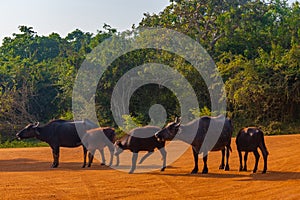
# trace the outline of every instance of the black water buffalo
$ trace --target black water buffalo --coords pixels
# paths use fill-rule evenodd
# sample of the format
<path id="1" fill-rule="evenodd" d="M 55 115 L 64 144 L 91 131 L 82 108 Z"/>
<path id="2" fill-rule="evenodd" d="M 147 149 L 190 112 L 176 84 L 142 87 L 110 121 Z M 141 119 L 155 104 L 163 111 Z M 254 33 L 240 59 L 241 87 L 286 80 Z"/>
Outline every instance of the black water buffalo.
<path id="1" fill-rule="evenodd" d="M 82 142 L 85 146 L 89 153 L 88 158 L 89 156 L 88 167 L 90 167 L 93 161 L 95 151 L 98 149 L 100 153 L 102 158 L 102 162 L 101 165 L 105 165 L 104 147 L 108 146 L 110 153 L 110 159 L 109 166 L 111 166 L 113 161 L 114 148 L 114 144 L 116 139 L 116 134 L 113 128 L 108 127 L 105 127 L 101 128 L 97 128 L 86 131 L 88 132 L 82 137 Z M 117 161 L 116 166 L 120 165 L 119 164 L 119 156 L 117 156 Z M 85 167 L 85 166 L 86 165 L 82 166 Z"/>
<path id="2" fill-rule="evenodd" d="M 153 153 L 155 148 L 159 149 L 160 152 L 162 156 L 163 161 L 163 165 L 160 171 L 164 171 L 166 167 L 166 159 L 165 142 L 163 141 L 158 141 L 154 135 L 154 133 L 155 133 L 160 130 L 160 128 L 153 126 L 144 126 L 146 127 L 142 127 L 136 128 L 130 131 L 130 132 L 115 143 L 115 155 L 119 155 L 122 151 L 127 149 L 133 152 L 132 161 L 132 165 L 130 170 L 129 173 L 133 173 L 136 168 L 136 164 L 139 150 L 140 151 L 148 151 L 148 153 L 142 157 L 139 163 L 140 164 L 148 157 Z"/>
<path id="3" fill-rule="evenodd" d="M 247 171 L 247 164 L 248 152 L 253 152 L 255 157 L 255 165 L 252 173 L 256 173 L 259 159 L 260 156 L 257 149 L 258 148 L 260 149 L 263 155 L 264 163 L 264 167 L 262 173 L 266 173 L 267 169 L 267 158 L 269 153 L 268 153 L 264 140 L 264 135 L 262 131 L 259 128 L 255 127 L 249 127 L 245 128 L 242 128 L 239 132 L 236 138 L 236 143 L 239 156 L 240 163 L 240 167 L 239 170 L 242 171 Z M 243 168 L 242 157 L 242 153 L 240 152 L 245 152 L 244 159 L 244 166 Z"/>
<path id="4" fill-rule="evenodd" d="M 192 145 L 193 154 L 194 160 L 194 168 L 191 173 L 194 174 L 198 173 L 198 154 L 203 152 L 203 158 L 204 166 L 202 172 L 204 174 L 208 173 L 207 160 L 207 155 L 208 151 L 222 151 L 222 159 L 221 164 L 219 168 L 228 171 L 229 169 L 229 156 L 231 149 L 231 140 L 233 129 L 231 120 L 222 115 L 216 117 L 211 117 L 207 116 L 196 119 L 190 122 L 185 125 L 181 125 L 181 121 L 176 118 L 175 122 L 171 122 L 164 128 L 156 133 L 155 136 L 160 141 L 168 140 L 172 140 L 175 136 L 179 139 Z M 208 147 L 203 148 L 202 152 L 200 152 L 201 147 L 204 141 L 209 127 L 211 122 L 213 122 L 212 124 L 222 127 L 222 131 L 215 145 L 211 149 L 207 149 Z M 225 154 L 225 149 L 226 151 L 226 166 L 224 162 Z M 195 132 L 194 136 L 192 136 L 192 132 Z M 214 131 L 214 127 L 212 127 L 213 133 Z"/>
<path id="5" fill-rule="evenodd" d="M 54 120 L 43 126 L 39 126 L 39 123 L 27 125 L 25 128 L 16 134 L 16 137 L 20 139 L 32 138 L 36 138 L 49 144 L 52 150 L 53 158 L 53 163 L 51 167 L 54 168 L 58 167 L 59 163 L 59 157 L 60 147 L 74 147 L 83 146 L 84 158 L 84 162 L 83 166 L 87 165 L 86 164 L 86 159 L 87 150 L 82 143 L 80 137 L 77 133 L 85 134 L 87 130 L 98 127 L 95 124 L 88 120 L 80 121 L 69 121 L 58 119 L 59 120 Z"/>

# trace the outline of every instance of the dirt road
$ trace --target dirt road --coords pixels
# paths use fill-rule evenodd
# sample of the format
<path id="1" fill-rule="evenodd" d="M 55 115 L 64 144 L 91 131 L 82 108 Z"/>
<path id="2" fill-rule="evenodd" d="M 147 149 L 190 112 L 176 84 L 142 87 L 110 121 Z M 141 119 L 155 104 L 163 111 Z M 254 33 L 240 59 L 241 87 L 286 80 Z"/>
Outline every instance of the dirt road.
<path id="1" fill-rule="evenodd" d="M 278 136 L 266 137 L 266 144 L 270 153 L 269 157 L 268 174 L 261 174 L 263 159 L 260 160 L 257 174 L 252 174 L 250 170 L 254 164 L 254 156 L 250 153 L 248 164 L 249 172 L 238 172 L 239 164 L 234 138 L 232 142 L 233 151 L 230 160 L 230 171 L 226 172 L 218 169 L 220 162 L 221 152 L 210 152 L 208 159 L 209 174 L 204 175 L 200 174 L 194 175 L 189 174 L 193 167 L 193 162 L 191 148 L 167 168 L 165 172 L 156 171 L 131 174 L 103 166 L 96 160 L 91 168 L 82 170 L 82 148 L 71 149 L 61 148 L 60 166 L 56 169 L 49 169 L 52 159 L 51 151 L 49 147 L 42 148 L 0 149 L 0 199 L 114 199 L 228 199 L 300 199 L 300 135 L 288 135 L 286 136 Z M 199 167 L 202 168 L 202 160 L 199 160 Z"/>

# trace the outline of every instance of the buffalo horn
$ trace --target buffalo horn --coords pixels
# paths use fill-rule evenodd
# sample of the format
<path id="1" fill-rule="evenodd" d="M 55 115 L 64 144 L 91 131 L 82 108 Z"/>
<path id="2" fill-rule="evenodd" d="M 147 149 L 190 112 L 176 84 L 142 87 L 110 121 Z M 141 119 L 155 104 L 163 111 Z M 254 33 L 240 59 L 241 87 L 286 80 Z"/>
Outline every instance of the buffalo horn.
<path id="1" fill-rule="evenodd" d="M 37 128 L 39 126 L 39 122 L 36 122 L 33 127 L 33 128 Z"/>

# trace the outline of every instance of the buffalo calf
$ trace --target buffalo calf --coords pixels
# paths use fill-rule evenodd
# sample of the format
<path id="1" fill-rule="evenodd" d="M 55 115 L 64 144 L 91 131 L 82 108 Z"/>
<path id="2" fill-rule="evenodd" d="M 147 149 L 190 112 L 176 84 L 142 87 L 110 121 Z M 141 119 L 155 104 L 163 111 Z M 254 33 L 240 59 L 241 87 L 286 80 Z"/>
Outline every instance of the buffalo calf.
<path id="1" fill-rule="evenodd" d="M 82 141 L 83 144 L 89 152 L 88 159 L 89 157 L 88 166 L 89 167 L 90 167 L 93 161 L 95 151 L 98 149 L 100 153 L 102 158 L 102 162 L 101 165 L 105 165 L 106 161 L 105 162 L 104 149 L 107 146 L 109 148 L 110 154 L 110 160 L 108 165 L 111 166 L 113 161 L 114 145 L 116 134 L 113 128 L 107 127 L 103 128 L 97 128 L 86 131 L 88 132 L 83 136 Z M 86 154 L 85 152 L 84 159 L 84 163 L 83 167 L 85 167 L 86 161 Z M 118 166 L 119 162 L 119 156 L 117 156 L 117 161 L 116 166 Z"/>
<path id="2" fill-rule="evenodd" d="M 242 171 L 247 171 L 247 164 L 248 152 L 253 152 L 255 157 L 255 165 L 252 173 L 256 173 L 259 159 L 260 156 L 257 149 L 258 147 L 261 151 L 263 156 L 264 162 L 264 167 L 262 173 L 266 173 L 267 169 L 267 158 L 269 153 L 268 153 L 264 140 L 264 135 L 262 131 L 259 128 L 255 127 L 249 127 L 245 128 L 242 128 L 239 132 L 236 138 L 236 143 L 239 156 L 240 166 L 239 170 Z M 240 152 L 245 152 L 244 159 L 244 165 L 243 167 L 242 158 L 242 153 Z"/>
<path id="3" fill-rule="evenodd" d="M 156 132 L 160 130 L 160 128 L 153 126 L 144 126 L 146 127 L 142 127 L 136 128 L 132 130 L 126 135 L 115 143 L 115 155 L 119 155 L 123 150 L 129 150 L 133 153 L 132 160 L 132 165 L 130 170 L 129 173 L 133 173 L 136 168 L 136 164 L 139 150 L 140 151 L 149 151 L 146 155 L 142 157 L 139 163 L 140 164 L 141 163 L 154 152 L 155 148 L 159 149 L 160 152 L 162 156 L 163 161 L 163 165 L 160 171 L 164 171 L 166 167 L 166 159 L 165 142 L 163 141 L 158 141 L 154 135 Z"/>

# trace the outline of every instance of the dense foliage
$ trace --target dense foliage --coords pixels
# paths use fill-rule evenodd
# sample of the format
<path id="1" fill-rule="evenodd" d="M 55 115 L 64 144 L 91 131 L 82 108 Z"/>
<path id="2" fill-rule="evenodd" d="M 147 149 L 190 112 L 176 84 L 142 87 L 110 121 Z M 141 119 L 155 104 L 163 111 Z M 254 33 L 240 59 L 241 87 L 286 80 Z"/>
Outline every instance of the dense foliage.
<path id="1" fill-rule="evenodd" d="M 138 27 L 166 27 L 184 33 L 199 42 L 208 51 L 215 61 L 221 73 L 226 86 L 228 116 L 233 118 L 237 129 L 247 125 L 258 125 L 271 132 L 290 132 L 295 131 L 300 114 L 300 4 L 297 2 L 290 6 L 284 0 L 258 1 L 236 0 L 223 1 L 201 0 L 170 0 L 170 4 L 160 14 L 145 14 Z M 58 33 L 53 33 L 48 36 L 39 36 L 31 27 L 19 26 L 20 32 L 4 39 L 0 51 L 0 132 L 3 141 L 29 122 L 38 121 L 46 122 L 51 119 L 58 118 L 72 119 L 72 92 L 74 80 L 76 74 L 87 54 L 101 42 L 113 35 L 125 36 L 105 24 L 104 29 L 96 34 L 85 33 L 77 29 L 63 38 Z M 99 91 L 96 95 L 97 114 L 101 125 L 115 126 L 110 109 L 110 102 L 111 94 L 116 83 L 123 74 L 134 67 L 146 63 L 152 62 L 165 64 L 175 68 L 182 73 L 193 86 L 201 103 L 198 108 L 204 108 L 209 113 L 210 102 L 206 86 L 191 65 L 179 57 L 170 53 L 151 49 L 133 51 L 113 61 L 98 86 Z M 150 84 L 136 91 L 131 99 L 130 111 L 139 124 L 147 124 L 149 120 L 148 111 L 151 105 L 158 103 L 164 105 L 169 119 L 181 114 L 177 99 L 171 91 L 158 85 Z M 133 27 L 132 32 L 138 31 Z"/>

